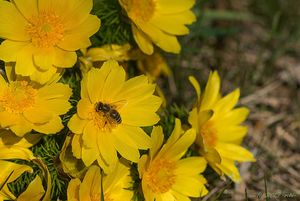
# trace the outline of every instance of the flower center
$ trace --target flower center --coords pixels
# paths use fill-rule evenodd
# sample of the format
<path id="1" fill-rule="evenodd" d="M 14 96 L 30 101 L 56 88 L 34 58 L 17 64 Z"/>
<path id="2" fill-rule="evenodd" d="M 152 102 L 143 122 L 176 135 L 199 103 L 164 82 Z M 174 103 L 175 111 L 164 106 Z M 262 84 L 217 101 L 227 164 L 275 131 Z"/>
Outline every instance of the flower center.
<path id="1" fill-rule="evenodd" d="M 213 121 L 210 120 L 203 125 L 202 126 L 200 130 L 200 133 L 203 138 L 204 142 L 204 144 L 210 146 L 210 147 L 214 147 L 216 145 L 217 139 L 217 131 L 214 126 Z"/>
<path id="2" fill-rule="evenodd" d="M 154 0 L 129 0 L 128 5 L 128 14 L 130 18 L 134 21 L 143 22 L 148 22 L 154 14 L 156 5 L 155 4 Z"/>
<path id="3" fill-rule="evenodd" d="M 57 43 L 63 39 L 64 27 L 62 22 L 58 15 L 57 16 L 54 12 L 48 11 L 41 11 L 38 16 L 35 16 L 31 17 L 30 21 L 31 22 L 27 25 L 26 30 L 31 37 L 32 43 L 34 46 L 42 48 L 44 47 L 46 48 L 55 46 Z"/>
<path id="4" fill-rule="evenodd" d="M 21 113 L 30 108 L 34 105 L 35 101 L 35 97 L 37 92 L 38 91 L 28 84 L 28 82 L 24 81 L 14 81 L 16 82 L 11 82 L 8 88 L 4 90 L 4 91 L 0 96 L 0 103 L 3 108 L 7 111 L 13 113 Z"/>
<path id="5" fill-rule="evenodd" d="M 105 103 L 101 102 L 97 102 L 95 105 L 95 108 L 93 112 L 92 113 L 92 118 L 94 122 L 94 123 L 100 130 L 105 131 L 110 131 L 122 123 L 122 120 L 120 115 L 115 106 Z"/>
<path id="6" fill-rule="evenodd" d="M 148 169 L 145 173 L 143 177 L 146 183 L 153 192 L 158 193 L 164 193 L 169 191 L 174 183 L 175 183 L 176 176 L 174 173 L 175 168 L 176 170 L 176 166 L 174 162 L 169 161 L 165 159 L 158 159 L 154 161 L 153 161 L 149 168 Z"/>

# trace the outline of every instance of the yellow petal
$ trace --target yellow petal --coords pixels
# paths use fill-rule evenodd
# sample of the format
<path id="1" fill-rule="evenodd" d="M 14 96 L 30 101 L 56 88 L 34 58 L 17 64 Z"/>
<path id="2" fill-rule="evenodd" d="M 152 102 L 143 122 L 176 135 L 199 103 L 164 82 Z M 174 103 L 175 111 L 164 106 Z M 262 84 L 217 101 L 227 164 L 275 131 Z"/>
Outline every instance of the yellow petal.
<path id="1" fill-rule="evenodd" d="M 176 165 L 175 174 L 178 175 L 189 175 L 191 176 L 196 175 L 204 171 L 206 167 L 206 160 L 202 157 L 188 157 L 177 162 Z"/>
<path id="2" fill-rule="evenodd" d="M 196 92 L 197 96 L 197 100 L 200 101 L 201 91 L 201 89 L 199 84 L 197 80 L 194 76 L 189 76 L 188 78 L 190 82 L 194 88 Z"/>
<path id="3" fill-rule="evenodd" d="M 148 96 L 154 92 L 155 90 L 155 85 L 149 83 L 149 78 L 143 75 L 141 75 L 130 79 L 125 82 L 119 94 L 120 99 L 133 99 L 133 101 L 138 98 L 142 98 Z"/>
<path id="4" fill-rule="evenodd" d="M 38 94 L 37 95 L 41 98 L 45 100 L 60 99 L 66 99 L 68 100 L 72 93 L 72 91 L 68 85 L 61 83 L 52 83 L 54 84 L 47 85 L 43 87 L 38 90 Z"/>
<path id="5" fill-rule="evenodd" d="M 191 124 L 192 128 L 193 128 L 198 132 L 199 132 L 198 117 L 198 110 L 195 106 L 195 108 L 193 108 L 191 112 L 189 112 L 188 122 Z"/>
<path id="6" fill-rule="evenodd" d="M 191 199 L 189 197 L 182 194 L 176 191 L 172 190 L 172 193 L 176 199 L 176 200 L 185 201 L 191 201 Z"/>
<path id="7" fill-rule="evenodd" d="M 33 107 L 29 109 L 24 112 L 23 113 L 24 117 L 29 121 L 32 123 L 35 123 L 42 124 L 47 122 L 50 121 L 53 116 L 53 113 L 49 110 L 44 107 L 40 107 L 36 106 L 38 107 Z"/>
<path id="8" fill-rule="evenodd" d="M 9 183 L 15 180 L 22 174 L 25 172 L 30 172 L 31 174 L 33 170 L 32 169 L 30 166 L 18 164 L 12 162 L 1 160 L 0 161 L 1 172 L 0 177 L 0 183 L 3 183 L 7 178 L 10 174 L 12 174 L 11 175 L 8 180 L 7 183 Z"/>
<path id="9" fill-rule="evenodd" d="M 9 147 L 2 147 L 1 150 L 0 155 L 0 159 L 4 160 L 7 159 L 16 159 L 31 160 L 35 158 L 30 150 L 26 148 L 15 146 L 11 146 Z"/>
<path id="10" fill-rule="evenodd" d="M 218 121 L 220 117 L 220 122 L 218 122 L 218 125 L 227 125 L 225 126 L 232 125 L 237 125 L 242 123 L 247 117 L 249 113 L 249 109 L 248 109 L 244 107 L 240 107 L 242 108 L 238 108 L 228 111 L 226 114 L 218 116 L 215 117 L 215 121 Z"/>
<path id="11" fill-rule="evenodd" d="M 169 34 L 178 35 L 185 35 L 189 33 L 189 31 L 187 27 L 182 23 L 181 23 L 177 20 L 180 19 L 183 17 L 182 15 L 177 17 L 176 15 L 163 15 L 157 14 L 151 19 L 150 23 L 157 27 L 158 28 Z"/>
<path id="12" fill-rule="evenodd" d="M 238 145 L 226 143 L 221 143 L 219 142 L 216 146 L 217 151 L 219 152 L 222 157 L 225 157 L 229 159 L 241 162 L 249 161 L 254 162 L 255 160 L 253 154 L 244 148 Z"/>
<path id="13" fill-rule="evenodd" d="M 22 50 L 27 44 L 28 46 L 28 42 L 19 42 L 7 40 L 6 40 L 2 42 L 0 46 L 0 57 L 3 61 L 8 62 L 13 62 L 17 60 L 17 55 L 21 49 Z"/>
<path id="14" fill-rule="evenodd" d="M 101 134 L 101 131 L 95 126 L 93 121 L 89 121 L 85 127 L 83 131 L 83 133 L 82 138 L 84 146 L 88 147 L 89 148 L 96 148 L 97 146 L 97 138 L 98 134 Z"/>
<path id="15" fill-rule="evenodd" d="M 48 134 L 55 134 L 64 128 L 64 127 L 61 120 L 59 116 L 53 116 L 53 118 L 48 122 L 44 124 L 34 124 L 33 129 L 41 133 Z"/>
<path id="16" fill-rule="evenodd" d="M 35 201 L 40 201 L 45 192 L 45 190 L 43 188 L 42 181 L 40 177 L 38 176 L 36 176 L 34 180 L 30 183 L 25 191 L 18 197 L 17 201 L 26 201 L 30 200 Z"/>
<path id="17" fill-rule="evenodd" d="M 52 112 L 53 113 L 57 115 L 61 115 L 67 113 L 71 107 L 71 104 L 69 103 L 67 98 L 65 99 L 59 99 L 41 100 L 40 99 L 39 104 L 41 104 L 45 106 L 47 106 L 47 110 Z"/>
<path id="18" fill-rule="evenodd" d="M 139 24 L 140 27 L 143 32 L 147 33 L 147 34 L 155 44 L 164 50 L 164 51 L 173 53 L 177 54 L 180 52 L 181 48 L 179 43 L 176 37 L 172 35 L 165 33 L 159 29 L 152 25 L 148 23 L 149 24 Z"/>
<path id="19" fill-rule="evenodd" d="M 202 125 L 206 123 L 209 119 L 211 119 L 214 113 L 212 110 L 201 110 L 203 111 L 199 112 L 198 117 L 198 126 L 201 127 L 202 127 Z"/>
<path id="20" fill-rule="evenodd" d="M 219 95 L 220 85 L 220 78 L 216 70 L 215 72 L 210 72 L 209 78 L 204 92 L 203 97 L 201 104 L 201 110 L 208 110 L 213 108 L 210 108 L 214 105 L 217 100 Z"/>
<path id="21" fill-rule="evenodd" d="M 70 175 L 73 177 L 77 177 L 77 178 L 81 177 L 86 169 L 86 168 L 82 160 L 79 160 L 73 156 L 71 146 L 70 147 L 71 137 L 69 136 L 67 136 L 64 143 L 59 155 L 59 159 L 60 159 L 63 170 L 65 173 Z"/>
<path id="22" fill-rule="evenodd" d="M 163 131 L 161 126 L 156 126 L 154 127 L 153 128 L 151 134 L 151 141 L 150 156 L 152 160 L 158 152 L 161 147 L 163 143 L 164 138 Z"/>
<path id="23" fill-rule="evenodd" d="M 82 150 L 82 160 L 86 166 L 89 166 L 97 159 L 98 155 L 97 157 L 98 150 L 95 146 L 95 148 L 91 148 L 83 147 Z"/>
<path id="24" fill-rule="evenodd" d="M 60 41 L 57 45 L 64 50 L 70 51 L 74 51 L 83 48 L 85 48 L 91 45 L 89 38 L 91 36 L 98 31 L 98 30 L 100 26 L 100 22 L 99 18 L 96 17 L 98 16 L 90 15 L 89 15 L 84 22 L 75 27 L 71 30 L 67 31 L 65 37 L 64 35 L 64 40 Z"/>
<path id="25" fill-rule="evenodd" d="M 71 118 L 68 123 L 68 126 L 73 133 L 78 134 L 82 134 L 85 127 L 88 122 L 88 120 L 84 120 L 80 118 L 79 117 L 77 114 L 74 114 Z"/>
<path id="26" fill-rule="evenodd" d="M 74 156 L 78 159 L 79 159 L 83 156 L 80 155 L 82 155 L 82 151 L 83 143 L 81 137 L 82 137 L 81 135 L 77 135 L 75 134 L 72 139 L 72 151 Z"/>
<path id="27" fill-rule="evenodd" d="M 39 67 L 42 71 L 46 71 L 50 68 L 52 67 L 54 60 L 54 55 L 55 53 L 53 48 L 44 48 L 37 52 L 33 55 L 34 64 Z"/>
<path id="28" fill-rule="evenodd" d="M 91 104 L 90 100 L 86 99 L 87 98 L 83 98 L 78 102 L 77 107 L 77 112 L 79 117 L 83 119 L 89 119 L 90 113 L 94 108 L 95 106 L 92 104 Z"/>
<path id="29" fill-rule="evenodd" d="M 240 176 L 239 172 L 238 170 L 234 163 L 234 161 L 229 159 L 223 158 L 222 157 L 222 161 L 221 164 L 215 164 L 221 171 L 235 182 L 239 183 L 241 179 Z"/>
<path id="30" fill-rule="evenodd" d="M 36 68 L 33 62 L 33 57 L 32 59 L 35 50 L 33 46 L 32 45 L 28 45 L 21 50 L 19 52 L 17 55 L 15 70 L 16 74 L 27 76 L 32 75 L 36 69 Z"/>
<path id="31" fill-rule="evenodd" d="M 17 136 L 22 137 L 27 133 L 28 133 L 32 130 L 33 126 L 33 124 L 27 121 L 24 117 L 21 117 L 17 119 L 14 125 L 10 126 L 10 128 Z"/>
<path id="32" fill-rule="evenodd" d="M 149 37 L 140 30 L 134 25 L 132 23 L 132 28 L 133 36 L 139 47 L 145 54 L 151 55 L 153 52 L 153 46 L 151 41 Z"/>
<path id="33" fill-rule="evenodd" d="M 50 67 L 47 71 L 41 71 L 37 69 L 30 75 L 30 79 L 33 81 L 37 82 L 41 84 L 44 84 L 52 81 L 58 77 L 56 76 L 60 74 L 64 71 L 62 69 L 58 69 L 54 67 Z"/>
<path id="34" fill-rule="evenodd" d="M 33 160 L 34 163 L 39 166 L 40 170 L 41 168 L 43 175 L 44 180 L 45 178 L 46 186 L 47 188 L 42 200 L 40 201 L 49 201 L 50 199 L 51 194 L 52 186 L 51 176 L 49 171 L 47 167 L 41 159 L 37 158 Z"/>
<path id="35" fill-rule="evenodd" d="M 95 190 L 93 189 L 99 189 L 96 191 L 101 192 L 101 179 L 100 168 L 94 165 L 90 167 L 85 176 L 80 186 L 79 194 L 80 200 L 91 201 L 91 192 Z M 99 198 L 100 200 L 100 195 L 102 194 L 99 194 Z"/>
<path id="36" fill-rule="evenodd" d="M 239 98 L 240 93 L 239 89 L 237 89 L 235 90 L 229 94 L 222 98 L 216 103 L 214 107 L 214 111 L 220 113 L 218 114 L 223 114 L 228 112 L 229 111 L 236 105 Z"/>
<path id="37" fill-rule="evenodd" d="M 195 0 L 187 0 L 183 1 L 179 0 L 160 0 L 158 6 L 158 12 L 166 14 L 180 13 L 181 12 L 191 9 L 195 3 Z"/>
<path id="38" fill-rule="evenodd" d="M 91 103 L 97 103 L 95 102 L 99 101 L 101 92 L 104 84 L 105 79 L 107 75 L 108 74 L 102 74 L 101 67 L 100 71 L 99 69 L 92 69 L 88 72 L 87 76 L 86 87 L 88 92 L 89 98 L 90 96 Z"/>
<path id="39" fill-rule="evenodd" d="M 79 188 L 81 183 L 79 179 L 77 178 L 73 179 L 71 179 L 71 181 L 69 183 L 67 191 L 67 197 L 69 201 L 79 201 Z"/>
<path id="40" fill-rule="evenodd" d="M 153 191 L 149 189 L 147 184 L 146 184 L 145 180 L 142 180 L 142 187 L 143 193 L 145 200 L 146 201 L 154 201 L 155 199 L 155 194 L 152 192 Z"/>
<path id="41" fill-rule="evenodd" d="M 151 140 L 150 138 L 141 128 L 137 127 L 130 126 L 124 125 L 120 125 L 114 132 L 116 133 L 116 137 L 118 138 L 122 138 L 128 144 L 133 147 L 135 147 L 141 149 L 148 149 L 151 145 Z"/>
<path id="42" fill-rule="evenodd" d="M 65 51 L 59 48 L 55 48 L 55 52 L 53 64 L 54 65 L 57 67 L 62 67 L 64 68 L 71 67 L 75 64 L 77 60 L 77 56 L 75 52 L 73 52 Z"/>
<path id="43" fill-rule="evenodd" d="M 22 15 L 28 20 L 32 17 L 38 15 L 38 0 L 25 0 L 27 1 L 21 0 L 12 0 L 12 1 L 16 6 Z"/>
<path id="44" fill-rule="evenodd" d="M 142 98 L 137 98 L 134 100 L 128 100 L 128 102 L 122 109 L 121 107 L 120 113 L 122 118 L 122 122 L 125 124 L 133 126 L 149 126 L 154 124 L 158 122 L 160 118 L 159 117 L 155 112 L 158 110 L 162 102 L 161 98 L 158 97 L 153 95 L 149 96 L 151 94 L 146 94 L 149 95 Z"/>
<path id="45" fill-rule="evenodd" d="M 107 64 L 113 66 L 115 67 L 111 67 L 111 71 L 110 72 L 107 76 L 106 80 L 105 80 L 101 97 L 104 99 L 109 98 L 107 97 L 113 98 L 118 95 L 119 90 L 122 88 L 125 81 L 126 73 L 125 75 L 125 71 L 121 66 L 120 67 L 116 61 L 111 60 L 104 63 L 105 66 Z"/>
<path id="46" fill-rule="evenodd" d="M 175 184 L 172 187 L 172 189 L 183 194 L 187 196 L 196 197 L 204 196 L 204 195 L 208 193 L 208 192 L 203 184 L 207 182 L 199 175 L 194 175 L 193 177 L 189 176 L 182 176 L 177 175 L 176 178 Z"/>
<path id="47" fill-rule="evenodd" d="M 148 160 L 148 156 L 146 155 L 142 155 L 139 160 L 138 162 L 138 166 L 139 178 L 142 178 L 145 170 L 146 168 L 146 167 Z"/>
<path id="48" fill-rule="evenodd" d="M 162 150 L 166 151 L 165 152 L 164 156 L 172 159 L 177 160 L 182 157 L 187 150 L 188 148 L 195 140 L 196 135 L 195 130 L 191 129 L 190 129 L 184 133 L 172 146 L 170 146 L 168 150 L 165 150 L 163 146 Z"/>
<path id="49" fill-rule="evenodd" d="M 20 146 L 26 148 L 28 148 L 32 146 L 38 142 L 40 140 L 41 136 L 42 135 L 36 134 L 27 134 L 23 137 L 19 137 L 15 135 L 12 131 L 4 129 L 3 129 L 1 130 L 0 131 L 0 147 L 5 146 L 13 146 L 11 145 Z"/>
<path id="50" fill-rule="evenodd" d="M 31 39 L 25 29 L 28 23 L 26 20 L 12 3 L 8 1 L 0 1 L 0 25 L 1 23 L 0 30 L 0 37 L 2 38 L 9 39 L 15 41 L 28 41 Z"/>
<path id="51" fill-rule="evenodd" d="M 107 165 L 108 166 L 115 166 L 115 165 L 118 161 L 117 153 L 113 144 L 113 141 L 112 136 L 108 136 L 112 133 L 102 133 L 97 136 L 97 140 L 98 148 L 104 161 Z"/>
<path id="52" fill-rule="evenodd" d="M 58 4 L 59 0 L 55 0 L 53 4 L 54 8 L 60 12 L 63 17 L 64 15 L 64 23 L 66 27 L 66 30 L 70 30 L 76 27 L 80 24 L 84 23 L 84 21 L 88 18 L 89 14 L 92 9 L 93 5 L 93 1 L 91 0 L 82 0 L 70 2 L 70 1 L 67 2 L 68 8 L 69 8 L 66 13 L 66 9 L 60 5 L 61 4 L 63 4 L 63 2 L 59 3 Z M 71 3 L 71 7 L 70 5 Z"/>
<path id="53" fill-rule="evenodd" d="M 178 140 L 182 135 L 184 132 L 181 127 L 181 123 L 180 119 L 176 118 L 175 121 L 175 125 L 173 130 L 171 134 L 166 143 L 163 147 L 164 147 L 164 150 L 169 150 L 171 146 L 173 146 Z M 162 154 L 162 151 L 161 152 Z"/>
<path id="54" fill-rule="evenodd" d="M 230 124 L 227 125 L 229 126 L 221 126 L 216 127 L 217 131 L 217 137 L 219 141 L 224 142 L 229 142 L 234 143 L 238 141 L 241 141 L 247 133 L 247 127 L 243 126 L 230 126 Z"/>
<path id="55" fill-rule="evenodd" d="M 122 156 L 127 159 L 133 162 L 136 162 L 137 164 L 140 155 L 138 149 L 136 148 L 134 148 L 128 145 L 125 141 L 121 141 L 120 139 L 115 138 L 114 140 L 114 144 L 115 148 L 121 155 Z"/>
<path id="56" fill-rule="evenodd" d="M 17 115 L 10 113 L 6 111 L 2 111 L 1 113 L 0 111 L 0 123 L 1 127 L 5 128 L 9 126 L 11 126 L 17 124 L 18 119 L 19 115 Z"/>

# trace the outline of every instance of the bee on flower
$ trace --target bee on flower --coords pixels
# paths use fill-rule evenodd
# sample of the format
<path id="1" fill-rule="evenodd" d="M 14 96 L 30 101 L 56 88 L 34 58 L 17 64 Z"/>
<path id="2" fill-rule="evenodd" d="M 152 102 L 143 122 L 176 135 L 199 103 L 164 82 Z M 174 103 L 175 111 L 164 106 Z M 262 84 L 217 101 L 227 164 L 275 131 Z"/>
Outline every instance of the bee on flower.
<path id="1" fill-rule="evenodd" d="M 28 77 L 24 77 L 14 74 L 11 67 L 7 65 L 6 70 L 8 82 L 0 75 L 0 124 L 2 128 L 8 128 L 13 131 L 16 135 L 21 137 L 33 130 L 46 134 L 54 134 L 60 131 L 64 127 L 59 116 L 65 114 L 71 108 L 71 104 L 68 101 L 72 93 L 70 86 L 57 82 L 61 76 L 52 77 L 54 78 L 43 85 L 39 84 L 28 79 Z"/>
<path id="2" fill-rule="evenodd" d="M 167 52 L 175 53 L 179 53 L 181 48 L 179 43 L 176 37 L 178 35 L 185 35 L 189 33 L 189 29 L 185 26 L 192 23 L 196 20 L 194 13 L 190 10 L 193 6 L 195 4 L 195 0 L 119 0 L 122 7 L 126 12 L 132 23 L 131 25 L 134 39 L 142 51 L 147 54 L 151 55 L 154 52 L 153 43 L 162 49 Z"/>
<path id="3" fill-rule="evenodd" d="M 100 26 L 100 20 L 94 15 L 89 14 L 93 6 L 93 0 L 36 0 L 14 0 L 10 1 L 0 1 L 0 38 L 6 39 L 0 44 L 0 58 L 6 62 L 16 62 L 15 70 L 17 74 L 24 76 L 29 76 L 33 80 L 43 83 L 47 82 L 48 78 L 55 73 L 60 71 L 64 68 L 70 68 L 75 64 L 77 59 L 76 50 L 90 46 L 91 44 L 89 37 L 96 33 Z M 38 79 L 43 74 L 45 74 L 44 79 Z"/>
<path id="4" fill-rule="evenodd" d="M 133 196 L 133 191 L 129 190 L 131 187 L 133 182 L 130 176 L 130 168 L 121 162 L 118 162 L 113 171 L 107 175 L 103 175 L 99 167 L 95 165 L 90 166 L 85 175 L 82 182 L 77 178 L 71 180 L 68 186 L 67 193 L 68 201 L 81 201 L 92 200 L 90 201 L 98 200 L 102 200 L 101 198 L 106 201 L 120 200 L 125 201 L 131 201 Z"/>
<path id="5" fill-rule="evenodd" d="M 233 181 L 237 182 L 240 181 L 240 174 L 235 164 L 236 160 L 238 162 L 255 161 L 255 159 L 251 152 L 247 150 L 240 145 L 247 132 L 247 127 L 240 124 L 248 117 L 249 110 L 244 107 L 234 108 L 240 96 L 239 88 L 224 97 L 220 96 L 220 78 L 217 72 L 215 71 L 210 73 L 209 78 L 204 92 L 202 95 L 199 84 L 194 77 L 189 77 L 190 81 L 194 87 L 197 94 L 197 101 L 195 106 L 189 114 L 189 122 L 197 132 L 196 144 L 199 146 L 199 153 L 204 156 L 208 163 L 218 174 L 222 175 L 224 174 L 230 177 Z"/>
<path id="6" fill-rule="evenodd" d="M 176 119 L 174 129 L 171 135 L 165 144 L 163 144 L 164 139 L 164 135 L 161 127 L 154 127 L 151 134 L 151 143 L 152 145 L 150 149 L 149 155 L 143 155 L 138 162 L 138 169 L 142 184 L 143 193 L 146 201 L 152 201 L 156 200 L 165 201 L 171 200 L 178 201 L 186 201 L 190 200 L 189 197 L 201 197 L 209 193 L 204 184 L 206 184 L 206 179 L 200 174 L 206 169 L 206 162 L 204 158 L 200 157 L 190 157 L 182 159 L 187 150 L 193 143 L 196 137 L 195 129 L 190 129 L 184 132 L 181 128 L 181 123 L 179 119 Z"/>
<path id="7" fill-rule="evenodd" d="M 130 161 L 137 162 L 140 156 L 139 149 L 148 149 L 150 146 L 150 137 L 145 133 L 141 127 L 153 125 L 159 121 L 159 117 L 156 113 L 161 104 L 161 99 L 153 94 L 155 88 L 154 84 L 149 83 L 148 78 L 143 75 L 126 80 L 126 74 L 124 70 L 116 61 L 111 60 L 104 63 L 100 69 L 92 68 L 84 77 L 81 83 L 81 99 L 77 105 L 77 113 L 73 115 L 68 124 L 71 131 L 75 134 L 72 140 L 72 150 L 75 157 L 82 159 L 86 166 L 91 165 L 96 159 L 103 170 L 108 171 L 109 166 L 112 168 L 118 161 L 117 151 L 122 156 Z"/>

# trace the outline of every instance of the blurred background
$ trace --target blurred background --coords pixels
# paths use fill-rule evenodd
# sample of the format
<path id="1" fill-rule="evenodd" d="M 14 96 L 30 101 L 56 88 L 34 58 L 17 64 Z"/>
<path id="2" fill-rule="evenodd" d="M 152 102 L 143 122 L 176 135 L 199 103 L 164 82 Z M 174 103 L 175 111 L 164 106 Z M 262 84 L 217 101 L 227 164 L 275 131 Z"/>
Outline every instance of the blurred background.
<path id="1" fill-rule="evenodd" d="M 189 35 L 181 38 L 182 52 L 179 56 L 173 56 L 167 55 L 169 64 L 175 76 L 166 83 L 162 81 L 161 85 L 169 89 L 166 93 L 169 102 L 177 102 L 172 107 L 176 113 L 178 105 L 187 105 L 191 107 L 191 97 L 195 98 L 194 92 L 186 77 L 192 74 L 200 80 L 203 88 L 206 82 L 210 69 L 218 70 L 222 81 L 222 94 L 227 93 L 240 86 L 241 91 L 240 105 L 247 106 L 251 112 L 246 123 L 249 129 L 243 145 L 255 154 L 257 163 L 244 163 L 239 166 L 243 181 L 238 184 L 234 184 L 229 181 L 216 180 L 208 177 L 210 194 L 202 200 L 300 200 L 300 102 L 300 1 L 289 0 L 198 0 L 194 10 L 197 16 L 197 22 L 193 24 Z"/>

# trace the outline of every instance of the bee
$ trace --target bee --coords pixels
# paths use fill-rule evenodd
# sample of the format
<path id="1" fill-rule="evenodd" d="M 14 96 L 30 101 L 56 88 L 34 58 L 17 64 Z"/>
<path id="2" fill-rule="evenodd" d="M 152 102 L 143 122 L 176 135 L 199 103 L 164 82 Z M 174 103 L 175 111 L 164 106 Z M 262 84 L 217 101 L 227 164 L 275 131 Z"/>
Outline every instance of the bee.
<path id="1" fill-rule="evenodd" d="M 120 124 L 121 124 L 122 120 L 120 115 L 116 109 L 114 109 L 114 107 L 108 104 L 100 102 L 98 102 L 95 107 L 96 112 L 101 112 L 105 115 L 104 116 L 111 118 L 115 123 Z"/>

